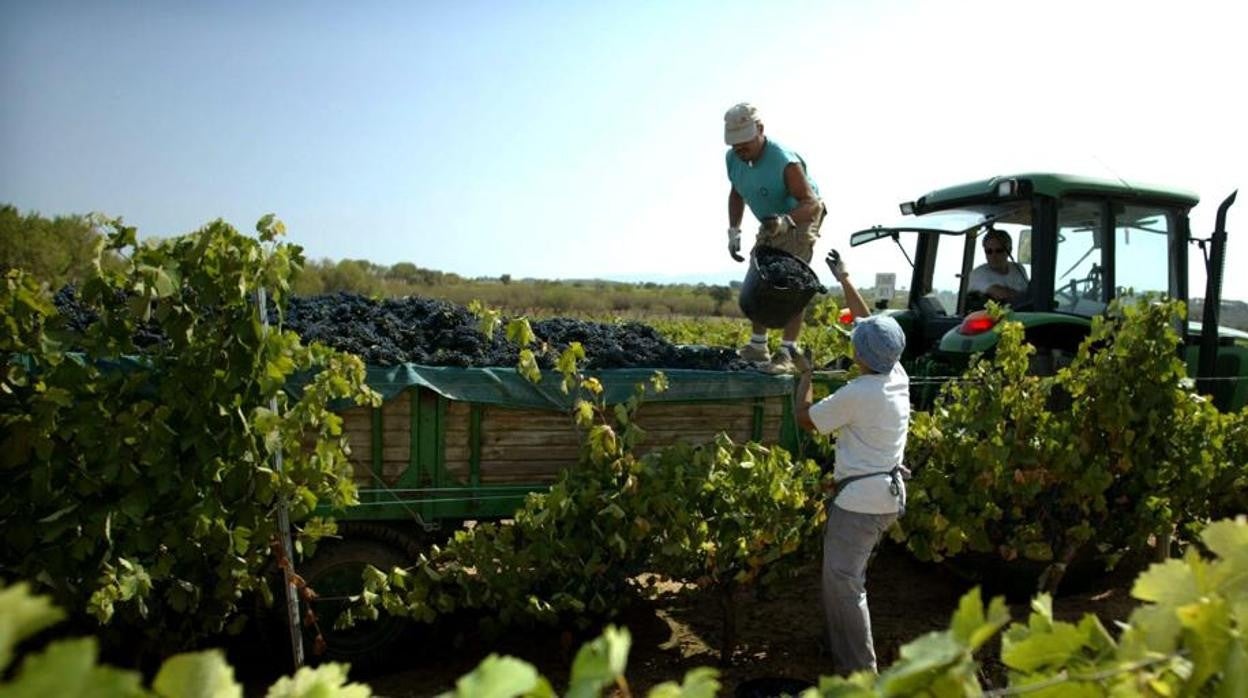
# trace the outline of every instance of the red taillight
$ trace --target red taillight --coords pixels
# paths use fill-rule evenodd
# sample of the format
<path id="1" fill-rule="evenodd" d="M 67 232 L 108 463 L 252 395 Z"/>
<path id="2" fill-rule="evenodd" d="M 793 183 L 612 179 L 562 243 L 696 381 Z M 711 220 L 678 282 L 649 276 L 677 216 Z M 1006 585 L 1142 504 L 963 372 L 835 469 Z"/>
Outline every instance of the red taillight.
<path id="1" fill-rule="evenodd" d="M 980 310 L 968 314 L 959 327 L 959 333 L 965 335 L 971 336 L 981 334 L 990 330 L 994 327 L 997 321 L 989 315 L 986 311 Z"/>

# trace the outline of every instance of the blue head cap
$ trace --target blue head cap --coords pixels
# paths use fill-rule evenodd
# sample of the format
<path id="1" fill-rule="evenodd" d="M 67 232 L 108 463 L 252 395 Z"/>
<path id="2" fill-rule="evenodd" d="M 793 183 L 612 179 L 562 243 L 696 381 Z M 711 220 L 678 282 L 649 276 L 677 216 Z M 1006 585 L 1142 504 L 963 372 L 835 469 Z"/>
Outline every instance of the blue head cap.
<path id="1" fill-rule="evenodd" d="M 857 320 L 851 338 L 856 357 L 877 373 L 889 373 L 900 358 L 905 347 L 905 335 L 898 323 L 891 316 L 881 315 L 874 315 Z"/>

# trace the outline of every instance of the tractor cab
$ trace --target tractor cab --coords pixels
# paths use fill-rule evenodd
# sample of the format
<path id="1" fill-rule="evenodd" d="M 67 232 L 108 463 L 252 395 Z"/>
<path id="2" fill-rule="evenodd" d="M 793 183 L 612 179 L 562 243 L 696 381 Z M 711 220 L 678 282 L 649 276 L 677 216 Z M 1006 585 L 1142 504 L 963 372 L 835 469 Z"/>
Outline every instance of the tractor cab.
<path id="1" fill-rule="evenodd" d="M 1200 200 L 1194 193 L 1133 183 L 1054 174 L 1024 174 L 990 179 L 938 190 L 901 205 L 902 220 L 851 234 L 850 246 L 872 245 L 876 255 L 892 256 L 890 267 L 910 270 L 910 290 L 905 309 L 891 311 L 907 331 L 907 360 L 940 364 L 939 373 L 961 369 L 973 354 L 991 350 L 996 344 L 995 322 L 983 309 L 989 299 L 1008 306 L 1011 319 L 1022 322 L 1028 341 L 1037 348 L 1033 369 L 1048 373 L 1070 361 L 1095 317 L 1115 298 L 1140 299 L 1161 294 L 1189 302 L 1187 270 L 1191 238 L 1188 213 Z M 1209 290 L 1202 295 L 1218 305 L 1225 237 L 1224 218 L 1234 194 L 1218 210 L 1222 245 L 1213 244 Z M 1229 346 L 1248 336 L 1229 329 L 1218 333 L 1214 315 L 1212 344 Z M 1200 323 L 1191 323 L 1187 332 L 1193 369 L 1200 344 Z"/>

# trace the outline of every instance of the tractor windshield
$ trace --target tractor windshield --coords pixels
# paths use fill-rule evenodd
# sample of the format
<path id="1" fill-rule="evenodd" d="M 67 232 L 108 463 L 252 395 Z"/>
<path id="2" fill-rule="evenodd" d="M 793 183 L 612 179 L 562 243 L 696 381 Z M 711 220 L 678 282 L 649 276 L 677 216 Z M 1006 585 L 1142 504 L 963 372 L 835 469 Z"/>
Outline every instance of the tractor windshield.
<path id="1" fill-rule="evenodd" d="M 1056 311 L 1091 317 L 1104 311 L 1109 300 L 1116 297 L 1141 302 L 1158 295 L 1175 295 L 1180 291 L 1178 281 L 1171 278 L 1170 241 L 1178 226 L 1178 215 L 1172 207 L 1133 203 L 1108 205 L 1101 199 L 1071 197 L 1063 200 L 1059 208 L 1053 307 Z M 1113 278 L 1114 288 L 1105 287 L 1108 278 Z M 1112 228 L 1106 228 L 1106 219 L 1111 216 Z M 1112 255 L 1110 253 L 1108 236 L 1112 235 Z"/>
<path id="2" fill-rule="evenodd" d="M 851 245 L 855 246 L 886 237 L 892 237 L 894 232 L 922 232 L 942 234 L 964 234 L 992 224 L 1005 223 L 1030 223 L 1030 206 L 1025 202 L 997 202 L 936 211 L 915 216 L 907 216 L 888 225 L 874 227 L 851 234 Z"/>
<path id="3" fill-rule="evenodd" d="M 930 277 L 923 273 L 916 279 L 912 293 L 917 291 L 922 305 L 938 315 L 958 316 L 983 305 L 984 300 L 975 296 L 969 283 L 975 270 L 992 266 L 1003 266 L 1010 279 L 1018 279 L 1015 285 L 1025 290 L 1030 276 L 1030 204 L 1024 200 L 968 205 L 907 217 L 889 226 L 878 226 L 852 234 L 850 240 L 853 247 L 884 238 L 893 239 L 913 269 L 916 250 L 926 261 L 919 266 L 931 270 Z M 1002 258 L 991 263 L 985 256 L 983 241 L 989 231 L 994 231 L 1002 244 L 988 246 L 994 249 L 1005 248 Z M 926 239 L 926 245 L 917 246 L 918 238 Z"/>

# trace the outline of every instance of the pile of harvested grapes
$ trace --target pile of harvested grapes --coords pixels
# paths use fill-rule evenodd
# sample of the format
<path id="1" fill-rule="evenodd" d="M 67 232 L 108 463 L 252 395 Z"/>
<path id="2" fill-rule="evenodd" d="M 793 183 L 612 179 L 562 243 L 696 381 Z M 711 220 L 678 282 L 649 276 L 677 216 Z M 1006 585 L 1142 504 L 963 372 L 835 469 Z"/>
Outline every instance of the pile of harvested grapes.
<path id="1" fill-rule="evenodd" d="M 271 307 L 269 316 L 300 336 L 304 342 L 318 342 L 359 356 L 369 365 L 386 366 L 409 363 L 431 366 L 479 367 L 513 367 L 518 361 L 519 347 L 507 340 L 501 327 L 489 338 L 480 333 L 478 319 L 464 307 L 447 301 L 416 297 L 375 300 L 356 294 L 340 293 L 308 297 L 292 297 L 283 314 Z M 572 342 L 580 342 L 586 350 L 586 369 L 641 368 L 724 370 L 749 370 L 752 365 L 740 359 L 732 348 L 673 345 L 654 329 L 641 323 L 608 324 L 564 318 L 555 318 L 531 323 L 539 342 L 535 349 L 540 367 L 550 369 L 561 351 Z M 69 329 L 81 332 L 95 320 L 96 312 L 81 305 L 73 286 L 56 293 L 55 302 Z M 164 341 L 159 325 L 145 323 L 133 339 L 140 350 Z"/>

